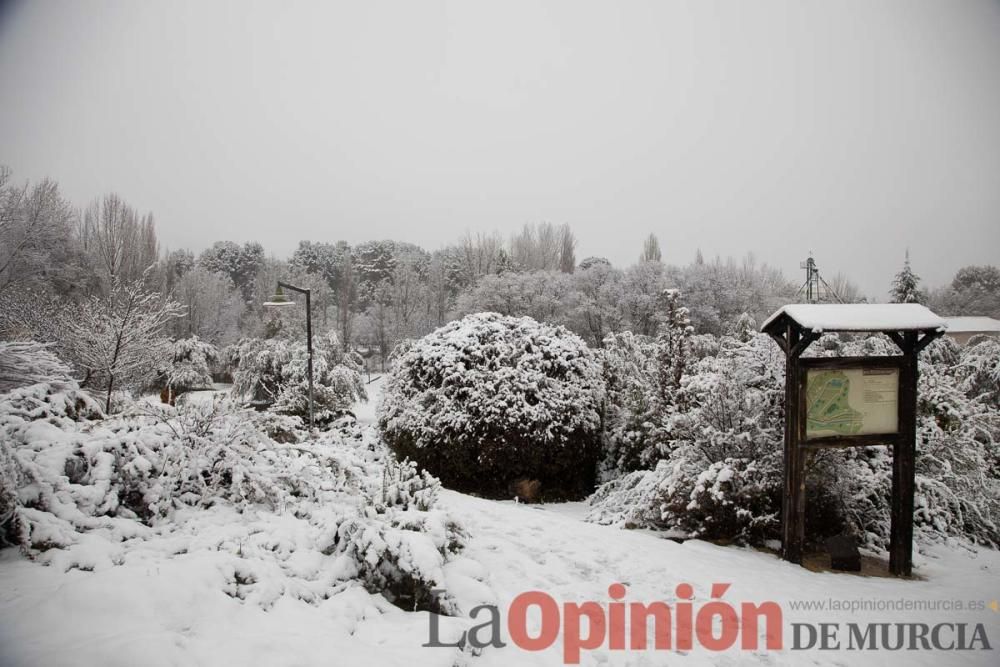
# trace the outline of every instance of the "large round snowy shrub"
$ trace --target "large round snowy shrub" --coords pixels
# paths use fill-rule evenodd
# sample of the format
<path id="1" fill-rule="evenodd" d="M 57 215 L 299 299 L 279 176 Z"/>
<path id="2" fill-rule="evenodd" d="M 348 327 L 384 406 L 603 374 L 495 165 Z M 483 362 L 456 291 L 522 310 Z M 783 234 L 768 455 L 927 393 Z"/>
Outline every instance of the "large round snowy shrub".
<path id="1" fill-rule="evenodd" d="M 384 390 L 377 418 L 384 439 L 400 458 L 409 457 L 441 479 L 445 486 L 492 496 L 508 496 L 518 479 L 539 480 L 543 498 L 581 497 L 592 490 L 600 445 L 601 409 L 604 392 L 600 363 L 581 338 L 561 327 L 544 324 L 527 317 L 517 318 L 482 312 L 450 323 L 396 353 Z"/>

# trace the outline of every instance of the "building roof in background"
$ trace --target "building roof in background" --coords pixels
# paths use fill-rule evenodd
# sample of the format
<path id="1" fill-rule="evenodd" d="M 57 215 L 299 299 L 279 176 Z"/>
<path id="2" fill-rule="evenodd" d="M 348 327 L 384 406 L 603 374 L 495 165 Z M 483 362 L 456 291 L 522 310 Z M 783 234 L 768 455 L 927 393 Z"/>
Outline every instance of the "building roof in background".
<path id="1" fill-rule="evenodd" d="M 1000 320 L 989 317 L 981 316 L 960 316 L 958 317 L 945 317 L 944 319 L 947 325 L 947 333 L 953 333 L 994 332 L 1000 332 Z"/>
<path id="2" fill-rule="evenodd" d="M 832 331 L 859 332 L 900 331 L 944 331 L 947 327 L 946 321 L 924 306 L 917 304 L 791 304 L 780 308 L 762 325 L 761 330 L 766 332 L 770 328 L 776 326 L 783 317 L 787 317 L 803 328 L 815 332 Z"/>

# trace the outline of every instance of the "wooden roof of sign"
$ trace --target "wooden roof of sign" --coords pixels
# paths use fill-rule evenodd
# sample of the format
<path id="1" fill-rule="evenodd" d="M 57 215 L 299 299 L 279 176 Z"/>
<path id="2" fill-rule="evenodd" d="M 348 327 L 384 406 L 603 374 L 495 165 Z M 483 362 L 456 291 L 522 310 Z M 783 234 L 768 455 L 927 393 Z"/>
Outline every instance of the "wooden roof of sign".
<path id="1" fill-rule="evenodd" d="M 798 329 L 815 333 L 832 332 L 899 332 L 906 331 L 931 332 L 944 332 L 947 327 L 946 321 L 921 304 L 791 304 L 781 308 L 768 318 L 761 327 L 763 333 L 782 333 L 786 324 L 791 323 Z"/>

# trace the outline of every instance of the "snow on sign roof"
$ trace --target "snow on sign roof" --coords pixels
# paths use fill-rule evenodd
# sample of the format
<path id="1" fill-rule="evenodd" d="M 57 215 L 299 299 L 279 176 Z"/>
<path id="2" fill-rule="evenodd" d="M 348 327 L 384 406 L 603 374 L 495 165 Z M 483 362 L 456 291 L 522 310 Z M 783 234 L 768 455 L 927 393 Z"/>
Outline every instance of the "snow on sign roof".
<path id="1" fill-rule="evenodd" d="M 896 331 L 929 330 L 943 331 L 947 326 L 946 321 L 924 306 L 917 304 L 791 304 L 783 307 L 774 313 L 760 328 L 765 331 L 785 315 L 803 328 L 816 332 L 831 331 Z"/>
<path id="2" fill-rule="evenodd" d="M 945 317 L 944 319 L 947 325 L 947 332 L 952 333 L 998 332 L 1000 332 L 1000 320 L 988 317 L 980 316 L 962 316 L 960 317 Z"/>

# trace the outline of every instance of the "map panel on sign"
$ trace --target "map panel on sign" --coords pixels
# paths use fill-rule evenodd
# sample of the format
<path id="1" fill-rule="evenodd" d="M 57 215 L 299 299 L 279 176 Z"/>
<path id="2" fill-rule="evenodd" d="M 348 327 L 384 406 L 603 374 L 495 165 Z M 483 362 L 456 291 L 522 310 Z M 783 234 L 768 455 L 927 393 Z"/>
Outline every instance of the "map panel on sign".
<path id="1" fill-rule="evenodd" d="M 892 368 L 849 368 L 845 369 L 811 369 L 807 371 L 806 394 L 806 438 L 879 434 L 889 434 L 898 432 L 898 406 L 899 370 Z"/>

